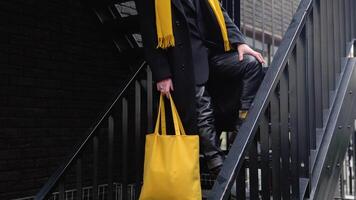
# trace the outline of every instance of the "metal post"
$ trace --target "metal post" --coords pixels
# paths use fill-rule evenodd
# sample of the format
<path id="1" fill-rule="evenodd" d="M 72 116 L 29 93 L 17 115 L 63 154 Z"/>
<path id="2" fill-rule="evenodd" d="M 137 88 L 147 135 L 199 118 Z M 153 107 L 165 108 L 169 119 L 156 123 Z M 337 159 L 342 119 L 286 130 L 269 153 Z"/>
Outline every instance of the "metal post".
<path id="1" fill-rule="evenodd" d="M 114 155 L 114 117 L 111 115 L 108 119 L 108 166 L 107 170 L 108 176 L 108 200 L 113 200 L 113 181 Z"/>
<path id="2" fill-rule="evenodd" d="M 314 42 L 313 46 L 314 54 L 313 52 L 314 58 L 314 64 L 313 62 L 314 68 L 314 78 L 315 84 L 314 82 L 315 90 L 315 102 L 322 102 L 322 80 L 321 73 L 322 75 L 321 56 L 321 36 L 320 38 L 321 31 L 321 27 L 320 22 L 321 24 L 320 13 L 320 0 L 315 0 L 317 1 L 313 1 L 313 29 L 312 31 L 314 35 L 314 39 L 313 37 Z M 315 106 L 315 111 L 316 127 L 319 128 L 323 127 L 323 117 L 322 115 L 323 107 L 322 103 L 316 103 Z"/>
<path id="3" fill-rule="evenodd" d="M 265 47 L 265 4 L 264 0 L 262 0 L 262 55 L 264 56 L 266 55 L 265 50 L 266 52 Z"/>
<path id="4" fill-rule="evenodd" d="M 93 200 L 98 200 L 98 176 L 99 160 L 99 141 L 98 136 L 94 136 L 93 141 L 93 188 L 92 192 Z"/>
<path id="5" fill-rule="evenodd" d="M 353 142 L 352 140 L 353 148 L 353 160 L 354 174 L 356 174 L 356 160 L 355 162 L 356 154 L 356 120 L 354 123 L 354 132 L 352 136 Z M 356 200 L 356 185 L 354 182 L 353 194 Z"/>
<path id="6" fill-rule="evenodd" d="M 291 148 L 291 166 L 292 188 L 292 195 L 293 199 L 299 199 L 300 188 L 299 187 L 299 174 L 300 174 L 298 170 L 298 146 L 299 148 L 298 139 L 298 123 L 297 96 L 297 81 L 296 76 L 297 60 L 297 56 L 296 49 L 294 49 L 291 56 L 289 63 L 288 70 L 289 84 L 290 116 L 290 120 Z"/>
<path id="7" fill-rule="evenodd" d="M 121 142 L 122 148 L 122 156 L 121 154 L 122 162 L 121 174 L 122 182 L 122 198 L 123 200 L 128 199 L 128 162 L 128 152 L 129 154 L 128 147 L 128 119 L 128 102 L 127 98 L 123 98 L 122 101 L 122 144 Z"/>
<path id="8" fill-rule="evenodd" d="M 253 32 L 252 36 L 253 40 L 253 44 L 252 45 L 254 49 L 256 46 L 256 0 L 253 0 L 252 3 L 253 10 L 252 11 L 252 16 L 253 14 L 252 18 L 253 22 L 252 23 L 252 32 Z"/>
<path id="9" fill-rule="evenodd" d="M 153 130 L 153 81 L 152 72 L 150 68 L 151 67 L 147 67 L 147 79 L 146 83 L 147 93 L 146 99 L 147 103 L 147 130 L 148 132 L 152 132 Z"/>
<path id="10" fill-rule="evenodd" d="M 241 4 L 240 6 L 241 0 L 235 0 L 234 3 L 234 19 L 233 19 L 235 24 L 237 25 L 240 30 L 241 30 Z"/>
<path id="11" fill-rule="evenodd" d="M 136 169 L 137 171 L 135 179 L 136 191 L 136 196 L 138 197 L 140 193 L 141 181 L 142 167 L 142 161 L 141 161 L 143 157 L 141 156 L 143 151 L 142 150 L 141 143 L 142 145 L 141 136 L 141 132 L 142 134 L 141 127 L 142 127 L 141 118 L 142 114 L 141 113 L 142 110 L 141 105 L 141 86 L 137 80 L 135 83 L 135 155 L 136 153 L 135 158 Z"/>
<path id="12" fill-rule="evenodd" d="M 77 161 L 76 168 L 76 180 L 77 184 L 76 182 L 77 192 L 77 198 L 78 200 L 82 199 L 82 160 L 80 157 Z"/>
<path id="13" fill-rule="evenodd" d="M 271 51 L 272 58 L 274 57 L 275 51 L 275 28 L 274 23 L 275 25 L 274 20 L 274 8 L 273 10 L 274 6 L 274 0 L 272 0 L 271 6 L 272 4 L 271 15 L 271 21 L 272 27 L 271 34 L 272 38 Z"/>

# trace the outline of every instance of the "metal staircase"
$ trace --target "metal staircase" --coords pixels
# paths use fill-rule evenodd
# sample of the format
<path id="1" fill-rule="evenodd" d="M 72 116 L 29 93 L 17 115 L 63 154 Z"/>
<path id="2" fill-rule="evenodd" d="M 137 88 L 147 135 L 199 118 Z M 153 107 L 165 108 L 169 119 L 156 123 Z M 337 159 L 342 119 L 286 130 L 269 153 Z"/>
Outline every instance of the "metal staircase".
<path id="1" fill-rule="evenodd" d="M 254 104 L 233 145 L 208 199 L 227 199 L 231 197 L 231 190 L 235 182 L 237 194 L 233 194 L 238 199 L 333 199 L 342 162 L 350 141 L 350 137 L 354 131 L 353 122 L 356 117 L 353 92 L 356 88 L 354 83 L 355 79 L 353 71 L 355 65 L 354 44 L 356 17 L 354 11 L 356 7 L 355 1 L 303 0 L 300 5 L 282 41 L 255 99 Z M 247 182 L 249 190 L 247 195 L 245 190 Z M 246 163 L 245 156 L 248 156 L 250 161 Z"/>
<path id="2" fill-rule="evenodd" d="M 300 5 L 276 53 L 247 118 L 230 150 L 222 170 L 208 195 L 208 199 L 331 199 L 334 195 L 343 159 L 349 145 L 350 137 L 354 131 L 353 121 L 356 117 L 355 95 L 356 91 L 355 55 L 356 21 L 356 0 L 302 0 Z M 73 151 L 37 194 L 35 200 L 50 199 L 102 199 L 115 200 L 138 199 L 142 181 L 143 149 L 145 133 L 152 130 L 155 97 L 151 71 L 143 60 L 141 35 L 139 34 L 138 17 L 134 1 L 120 0 L 115 1 L 103 0 L 90 0 L 82 3 L 93 10 L 117 48 L 119 57 L 131 70 L 133 74 L 88 130 Z M 230 2 L 223 4 L 231 7 Z"/>

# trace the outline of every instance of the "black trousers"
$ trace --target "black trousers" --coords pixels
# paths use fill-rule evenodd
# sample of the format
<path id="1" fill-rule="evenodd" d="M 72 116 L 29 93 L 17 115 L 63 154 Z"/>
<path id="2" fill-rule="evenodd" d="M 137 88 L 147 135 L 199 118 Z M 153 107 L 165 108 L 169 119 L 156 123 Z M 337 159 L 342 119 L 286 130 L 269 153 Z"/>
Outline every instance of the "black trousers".
<path id="1" fill-rule="evenodd" d="M 240 104 L 240 109 L 247 110 L 249 109 L 261 82 L 263 77 L 262 66 L 255 58 L 249 55 L 245 55 L 243 61 L 239 62 L 237 52 L 231 52 L 210 56 L 210 70 L 211 76 L 214 80 L 213 86 L 217 90 L 231 90 L 231 96 L 235 96 L 234 92 L 241 92 L 238 104 Z M 207 90 L 206 85 L 196 86 L 196 99 L 198 118 L 198 128 L 200 137 L 201 151 L 206 158 L 209 170 L 219 166 L 223 164 L 224 156 L 219 147 L 219 138 L 220 134 L 217 130 L 214 109 L 218 105 L 214 105 L 211 97 Z M 230 87 L 218 88 L 225 85 L 228 83 Z M 239 90 L 235 88 L 241 88 Z"/>

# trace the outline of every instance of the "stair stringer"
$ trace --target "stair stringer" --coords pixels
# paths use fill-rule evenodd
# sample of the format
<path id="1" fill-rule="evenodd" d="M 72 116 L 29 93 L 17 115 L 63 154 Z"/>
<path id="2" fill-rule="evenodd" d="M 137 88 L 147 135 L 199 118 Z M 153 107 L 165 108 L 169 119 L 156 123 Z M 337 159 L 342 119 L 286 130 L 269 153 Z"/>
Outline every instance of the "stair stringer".
<path id="1" fill-rule="evenodd" d="M 345 154 L 350 141 L 350 137 L 354 131 L 353 122 L 356 117 L 356 58 L 349 58 L 338 89 L 337 89 L 335 102 L 331 108 L 330 112 L 330 116 L 327 122 L 325 130 L 324 137 L 319 149 L 314 168 L 311 175 L 310 199 L 315 199 L 319 200 L 332 199 L 336 188 L 337 182 Z"/>

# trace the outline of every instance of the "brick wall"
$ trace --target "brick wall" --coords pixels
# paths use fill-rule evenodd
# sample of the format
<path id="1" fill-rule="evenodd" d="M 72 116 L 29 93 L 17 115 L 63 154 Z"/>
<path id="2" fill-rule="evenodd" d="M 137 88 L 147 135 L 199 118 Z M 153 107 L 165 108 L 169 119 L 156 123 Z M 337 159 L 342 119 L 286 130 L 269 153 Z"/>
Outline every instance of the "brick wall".
<path id="1" fill-rule="evenodd" d="M 116 50 L 101 27 L 93 13 L 80 4 L 78 0 L 0 0 L 0 7 L 0 199 L 18 198 L 35 194 L 41 186 L 59 165 L 75 144 L 116 92 L 129 72 L 117 59 L 117 54 Z"/>

